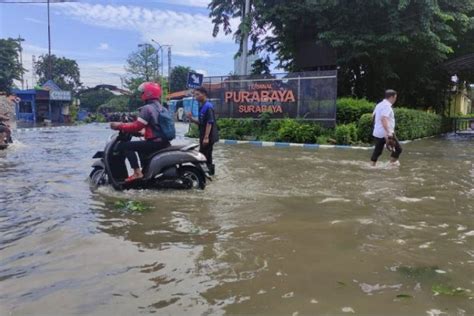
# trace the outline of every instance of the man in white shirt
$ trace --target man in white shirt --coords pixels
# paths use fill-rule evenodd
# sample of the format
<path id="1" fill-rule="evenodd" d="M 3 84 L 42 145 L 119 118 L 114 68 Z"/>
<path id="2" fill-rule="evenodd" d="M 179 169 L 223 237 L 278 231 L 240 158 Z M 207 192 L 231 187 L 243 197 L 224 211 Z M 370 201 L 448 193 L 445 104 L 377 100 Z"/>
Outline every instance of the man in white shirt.
<path id="1" fill-rule="evenodd" d="M 402 149 L 395 135 L 395 118 L 392 106 L 397 101 L 397 92 L 394 90 L 385 90 L 385 99 L 379 103 L 377 105 L 373 113 L 374 126 L 373 135 L 375 142 L 375 148 L 371 158 L 372 164 L 374 167 L 379 157 L 382 153 L 385 146 L 391 153 L 391 159 L 390 161 L 392 165 L 398 165 L 398 159 L 402 151 Z"/>

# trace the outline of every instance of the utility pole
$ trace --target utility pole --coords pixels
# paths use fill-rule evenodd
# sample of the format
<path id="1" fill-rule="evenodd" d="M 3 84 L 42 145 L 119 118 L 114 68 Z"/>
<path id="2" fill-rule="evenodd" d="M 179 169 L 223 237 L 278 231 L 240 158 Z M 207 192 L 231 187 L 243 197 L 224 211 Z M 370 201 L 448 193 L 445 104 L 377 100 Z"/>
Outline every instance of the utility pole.
<path id="1" fill-rule="evenodd" d="M 248 61 L 248 45 L 249 33 L 247 30 L 243 35 L 243 41 L 242 50 L 241 63 L 242 61 L 241 69 L 242 75 L 247 75 L 248 73 L 247 65 Z M 245 6 L 242 19 L 242 22 L 246 22 L 246 18 L 250 18 L 250 0 L 245 0 Z"/>
<path id="2" fill-rule="evenodd" d="M 171 58 L 172 54 L 171 50 L 171 46 L 168 46 L 168 91 L 170 94 L 171 90 L 171 73 L 172 69 L 171 66 L 172 62 Z"/>
<path id="3" fill-rule="evenodd" d="M 164 80 L 163 82 L 164 77 L 164 54 L 163 47 L 168 47 L 168 67 L 172 66 L 171 65 L 171 45 L 161 45 L 160 43 L 153 39 L 150 40 L 156 44 L 157 44 L 158 48 L 161 52 L 161 69 L 162 67 L 161 78 L 160 83 L 162 87 L 163 87 Z M 170 69 L 168 69 L 168 92 L 169 90 L 169 83 L 170 73 Z M 159 68 L 159 63 L 158 66 Z"/>
<path id="4" fill-rule="evenodd" d="M 36 72 L 36 59 L 35 55 L 32 55 L 32 84 L 33 88 L 37 83 Z"/>
<path id="5" fill-rule="evenodd" d="M 19 45 L 19 62 L 20 64 L 22 69 L 23 69 L 22 51 L 22 42 L 26 40 L 20 37 L 22 36 L 19 35 L 17 40 Z M 22 70 L 21 74 L 21 83 L 22 91 L 24 88 L 24 74 Z"/>
<path id="6" fill-rule="evenodd" d="M 50 17 L 50 0 L 47 0 L 47 7 L 48 27 L 48 79 L 51 80 L 52 80 L 52 67 L 51 48 L 51 36 Z"/>

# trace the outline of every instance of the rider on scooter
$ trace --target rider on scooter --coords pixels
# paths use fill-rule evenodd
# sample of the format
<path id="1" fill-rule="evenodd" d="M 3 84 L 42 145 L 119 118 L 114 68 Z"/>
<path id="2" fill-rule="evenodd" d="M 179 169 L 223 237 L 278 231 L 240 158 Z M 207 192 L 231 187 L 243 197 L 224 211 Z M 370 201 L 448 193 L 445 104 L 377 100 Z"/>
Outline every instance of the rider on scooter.
<path id="1" fill-rule="evenodd" d="M 159 84 L 152 82 L 145 82 L 140 85 L 138 89 L 141 93 L 141 98 L 145 105 L 139 109 L 138 119 L 131 123 L 124 123 L 114 122 L 110 123 L 111 129 L 120 131 L 126 133 L 134 134 L 138 133 L 144 129 L 144 141 L 137 141 L 123 142 L 119 144 L 117 149 L 125 154 L 134 172 L 133 175 L 127 178 L 125 182 L 130 182 L 144 177 L 141 169 L 140 169 L 137 157 L 135 151 L 140 155 L 147 155 L 170 146 L 170 142 L 166 138 L 161 131 L 158 121 L 159 111 L 162 106 L 160 102 L 162 90 Z"/>

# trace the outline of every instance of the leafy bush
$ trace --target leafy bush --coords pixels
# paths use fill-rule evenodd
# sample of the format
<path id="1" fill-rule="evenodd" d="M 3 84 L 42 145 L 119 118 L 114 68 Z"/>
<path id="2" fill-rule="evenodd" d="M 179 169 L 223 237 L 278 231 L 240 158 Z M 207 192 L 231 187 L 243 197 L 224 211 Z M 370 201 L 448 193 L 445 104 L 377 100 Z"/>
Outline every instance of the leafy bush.
<path id="1" fill-rule="evenodd" d="M 100 90 L 88 90 L 81 92 L 79 92 L 79 96 L 81 107 L 87 109 L 92 112 L 96 112 L 99 106 L 108 102 L 111 98 L 115 97 L 113 93 L 107 90 L 98 89 Z"/>
<path id="2" fill-rule="evenodd" d="M 128 111 L 129 103 L 129 98 L 130 97 L 121 95 L 119 96 L 115 96 L 111 98 L 105 103 L 99 106 L 97 110 L 100 112 L 124 112 Z"/>
<path id="3" fill-rule="evenodd" d="M 421 138 L 436 135 L 445 131 L 445 123 L 441 116 L 435 114 L 417 110 L 402 108 L 394 108 L 396 123 L 396 133 L 399 140 L 405 140 Z M 368 143 L 372 140 L 372 132 L 373 128 L 372 123 L 372 119 L 370 114 L 365 114 L 359 119 L 358 130 L 359 140 Z"/>
<path id="4" fill-rule="evenodd" d="M 189 128 L 188 132 L 185 135 L 185 137 L 194 138 L 199 138 L 199 129 L 197 125 L 195 124 L 191 124 L 190 123 Z"/>
<path id="5" fill-rule="evenodd" d="M 90 114 L 84 121 L 86 123 L 93 123 L 91 122 L 103 123 L 107 121 L 103 114 L 97 113 L 92 113 L 94 114 Z"/>
<path id="6" fill-rule="evenodd" d="M 375 107 L 375 104 L 365 99 L 341 98 L 337 100 L 337 124 L 344 124 L 355 123 L 359 121 L 360 117 L 364 114 L 368 113 L 372 113 Z"/>
<path id="7" fill-rule="evenodd" d="M 278 130 L 278 136 L 277 140 L 285 142 L 308 143 L 315 143 L 317 138 L 317 137 L 321 135 L 323 130 L 321 126 L 316 124 L 305 122 L 301 122 L 296 120 L 290 119 L 285 119 L 280 122 L 280 127 Z"/>
<path id="8" fill-rule="evenodd" d="M 357 127 L 355 123 L 351 123 L 349 124 L 344 124 L 336 126 L 335 132 L 335 136 L 337 144 L 342 145 L 348 145 L 356 143 L 358 138 L 357 133 L 358 135 L 357 128 Z"/>
<path id="9" fill-rule="evenodd" d="M 264 112 L 259 115 L 258 125 L 259 124 L 261 130 L 264 131 L 272 121 L 271 119 L 272 115 L 272 113 L 270 112 Z"/>
<path id="10" fill-rule="evenodd" d="M 70 117 L 71 123 L 75 123 L 77 120 L 77 119 L 79 108 L 77 105 L 73 104 L 71 104 L 70 107 Z"/>
<path id="11" fill-rule="evenodd" d="M 358 139 L 362 142 L 366 143 L 370 143 L 372 139 L 373 126 L 372 119 L 372 114 L 363 114 L 360 118 L 358 122 Z"/>
<path id="12" fill-rule="evenodd" d="M 401 108 L 393 110 L 395 111 L 396 127 L 396 131 L 397 137 L 401 140 L 415 139 L 440 134 L 442 131 L 443 121 L 441 116 L 431 113 L 411 109 Z"/>
<path id="13" fill-rule="evenodd" d="M 287 142 L 310 143 L 314 143 L 318 137 L 324 133 L 324 129 L 320 125 L 292 119 L 272 120 L 266 117 L 262 117 L 258 120 L 244 119 L 219 119 L 218 124 L 221 139 L 233 139 L 238 140 L 249 139 L 267 141 L 280 141 Z"/>
<path id="14" fill-rule="evenodd" d="M 327 144 L 329 142 L 330 138 L 328 135 L 321 135 L 316 138 L 316 144 Z"/>
<path id="15" fill-rule="evenodd" d="M 220 134 L 220 138 L 225 139 L 230 139 L 241 140 L 245 138 L 245 136 L 253 136 L 256 128 L 255 122 L 251 119 L 219 119 L 217 123 L 218 123 L 219 130 Z"/>
<path id="16" fill-rule="evenodd" d="M 282 126 L 284 122 L 284 120 L 272 120 L 267 126 L 266 131 L 271 131 L 278 132 Z"/>

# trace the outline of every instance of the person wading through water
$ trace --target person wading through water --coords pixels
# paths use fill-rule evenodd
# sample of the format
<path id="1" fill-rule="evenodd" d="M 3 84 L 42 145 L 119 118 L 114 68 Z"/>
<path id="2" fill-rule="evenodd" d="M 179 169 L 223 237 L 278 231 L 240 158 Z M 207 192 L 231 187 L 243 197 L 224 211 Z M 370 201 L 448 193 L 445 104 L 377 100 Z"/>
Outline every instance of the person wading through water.
<path id="1" fill-rule="evenodd" d="M 12 130 L 16 129 L 16 112 L 15 105 L 20 102 L 20 98 L 18 98 L 15 94 L 11 94 L 7 96 L 3 93 L 0 97 L 0 144 L 3 145 L 7 143 L 12 143 L 12 139 L 11 136 Z"/>
<path id="2" fill-rule="evenodd" d="M 211 176 L 215 174 L 215 166 L 213 163 L 213 146 L 218 140 L 218 130 L 216 122 L 213 104 L 208 99 L 208 93 L 206 89 L 202 87 L 200 87 L 194 90 L 194 95 L 199 104 L 199 115 L 197 120 L 193 118 L 192 113 L 187 113 L 188 119 L 193 123 L 197 124 L 199 128 L 200 152 L 205 155 Z"/>
<path id="3" fill-rule="evenodd" d="M 375 142 L 375 147 L 371 158 L 372 166 L 376 166 L 377 161 L 383 151 L 385 146 L 391 153 L 390 163 L 395 166 L 400 164 L 398 160 L 402 150 L 399 142 L 395 134 L 395 119 L 393 107 L 397 99 L 397 92 L 394 90 L 385 90 L 385 99 L 377 104 L 373 113 L 374 126 L 373 135 Z"/>

